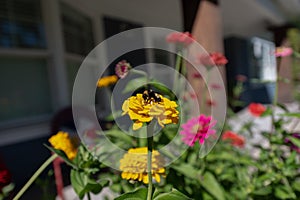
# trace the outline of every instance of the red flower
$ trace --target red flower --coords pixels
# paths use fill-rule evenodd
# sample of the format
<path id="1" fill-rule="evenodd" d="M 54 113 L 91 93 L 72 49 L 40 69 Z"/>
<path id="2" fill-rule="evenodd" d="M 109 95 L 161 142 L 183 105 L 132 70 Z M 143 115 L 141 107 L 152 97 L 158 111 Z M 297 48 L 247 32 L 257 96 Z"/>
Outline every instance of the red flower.
<path id="1" fill-rule="evenodd" d="M 2 188 L 7 185 L 11 183 L 11 176 L 10 172 L 6 169 L 0 169 L 0 194 L 2 189 Z"/>
<path id="2" fill-rule="evenodd" d="M 257 117 L 261 116 L 263 112 L 264 113 L 266 111 L 266 107 L 263 105 L 259 103 L 251 103 L 248 107 L 249 112 L 254 116 Z"/>
<path id="3" fill-rule="evenodd" d="M 192 36 L 189 32 L 172 32 L 174 33 L 170 33 L 166 38 L 167 42 L 172 43 L 177 43 L 182 44 L 186 46 L 190 45 L 194 40 Z"/>
<path id="4" fill-rule="evenodd" d="M 222 136 L 222 140 L 229 140 L 232 145 L 240 148 L 243 148 L 245 144 L 245 140 L 244 137 L 240 136 L 237 134 L 231 131 L 225 131 Z"/>
<path id="5" fill-rule="evenodd" d="M 228 61 L 225 56 L 221 53 L 215 52 L 216 53 L 211 53 L 208 55 L 201 54 L 198 58 L 200 63 L 206 66 L 214 66 L 212 65 L 222 66 L 228 63 Z"/>
<path id="6" fill-rule="evenodd" d="M 216 65 L 221 66 L 219 65 L 224 65 L 228 63 L 228 61 L 224 55 L 220 53 L 210 53 L 210 57 L 213 61 L 215 64 Z"/>

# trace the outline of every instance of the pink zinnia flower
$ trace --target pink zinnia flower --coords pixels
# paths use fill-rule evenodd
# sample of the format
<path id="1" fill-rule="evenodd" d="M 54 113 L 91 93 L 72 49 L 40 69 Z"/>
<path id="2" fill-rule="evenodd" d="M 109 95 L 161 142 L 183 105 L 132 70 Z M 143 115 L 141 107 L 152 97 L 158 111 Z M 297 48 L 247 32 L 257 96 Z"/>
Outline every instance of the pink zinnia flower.
<path id="1" fill-rule="evenodd" d="M 167 42 L 172 43 L 177 43 L 182 44 L 186 46 L 190 45 L 194 40 L 192 36 L 189 32 L 172 32 L 174 33 L 170 33 L 166 38 Z"/>
<path id="2" fill-rule="evenodd" d="M 179 133 L 184 136 L 183 137 L 182 139 L 184 143 L 192 147 L 196 143 L 194 142 L 199 141 L 200 144 L 203 144 L 208 137 L 216 132 L 212 127 L 216 124 L 216 120 L 215 120 L 210 116 L 206 116 L 202 114 L 200 116 L 192 118 L 186 122 L 186 123 L 181 126 L 183 130 Z"/>
<path id="3" fill-rule="evenodd" d="M 277 47 L 275 51 L 275 56 L 278 57 L 286 57 L 292 55 L 293 51 L 293 49 L 288 47 Z"/>
<path id="4" fill-rule="evenodd" d="M 240 136 L 234 132 L 230 131 L 225 131 L 222 136 L 222 140 L 226 140 L 230 141 L 230 143 L 234 146 L 238 147 L 243 148 L 245 144 L 245 140 L 244 137 Z"/>
<path id="5" fill-rule="evenodd" d="M 222 66 L 228 63 L 228 61 L 225 56 L 221 53 L 215 52 L 216 53 L 211 53 L 208 55 L 204 54 L 200 54 L 198 57 L 198 59 L 199 63 L 200 63 L 206 66 L 214 66 L 212 65 Z"/>
<path id="6" fill-rule="evenodd" d="M 249 112 L 254 116 L 256 117 L 260 117 L 266 110 L 266 107 L 263 105 L 259 103 L 251 103 L 248 107 Z"/>
<path id="7" fill-rule="evenodd" d="M 129 63 L 125 60 L 121 60 L 123 61 L 118 62 L 115 68 L 115 72 L 118 77 L 121 78 L 121 79 L 126 77 L 129 71 L 129 69 L 131 69 L 132 68 L 130 64 L 131 63 Z"/>

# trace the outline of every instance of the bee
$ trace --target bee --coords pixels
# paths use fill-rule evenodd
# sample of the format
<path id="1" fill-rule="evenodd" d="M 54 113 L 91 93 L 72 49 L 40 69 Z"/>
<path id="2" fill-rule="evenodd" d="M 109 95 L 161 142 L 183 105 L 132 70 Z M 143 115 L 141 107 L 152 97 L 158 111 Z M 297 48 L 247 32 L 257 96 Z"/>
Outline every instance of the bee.
<path id="1" fill-rule="evenodd" d="M 162 100 L 159 94 L 155 93 L 153 90 L 149 89 L 150 90 L 146 90 L 144 91 L 142 96 L 145 102 L 151 104 L 161 102 Z"/>

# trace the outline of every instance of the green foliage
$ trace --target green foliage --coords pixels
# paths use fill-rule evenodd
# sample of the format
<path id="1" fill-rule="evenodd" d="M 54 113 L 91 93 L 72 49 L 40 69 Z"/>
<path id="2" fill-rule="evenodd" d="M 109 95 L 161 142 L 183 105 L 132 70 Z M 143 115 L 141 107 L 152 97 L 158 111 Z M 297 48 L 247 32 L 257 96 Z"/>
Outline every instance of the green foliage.
<path id="1" fill-rule="evenodd" d="M 138 88 L 146 85 L 147 83 L 147 77 L 141 77 L 139 78 L 133 79 L 129 81 L 125 88 L 124 87 L 123 93 L 133 92 Z"/>
<path id="2" fill-rule="evenodd" d="M 212 151 L 205 157 L 199 156 L 201 146 L 197 142 L 194 147 L 188 148 L 181 157 L 166 168 L 166 177 L 162 179 L 160 183 L 154 183 L 155 189 L 152 200 L 174 200 L 197 199 L 209 200 L 254 199 L 297 199 L 300 195 L 300 173 L 299 169 L 300 157 L 295 148 L 300 148 L 300 140 L 291 133 L 284 129 L 287 119 L 300 117 L 298 112 L 290 112 L 284 105 L 274 102 L 273 106 L 267 106 L 266 111 L 262 114 L 260 119 L 270 118 L 273 122 L 269 130 L 258 133 L 253 132 L 256 127 L 255 120 L 250 120 L 241 125 L 240 129 L 236 131 L 238 135 L 245 137 L 247 147 L 237 147 L 231 142 L 220 139 Z M 110 183 L 110 189 L 121 195 L 115 200 L 146 200 L 148 191 L 144 184 L 136 181 L 129 181 L 121 179 L 120 172 L 106 168 L 81 144 L 74 160 L 70 161 L 63 152 L 47 147 L 52 151 L 56 153 L 66 161 L 73 168 L 71 172 L 71 182 L 76 192 L 81 199 L 88 193 L 98 193 Z M 136 131 L 128 130 L 132 135 L 125 134 L 118 126 L 114 126 L 100 135 L 104 137 L 98 141 L 96 154 L 98 158 L 107 158 L 114 154 L 115 149 L 111 147 L 107 140 L 119 147 L 125 149 L 147 145 L 147 139 L 142 137 L 148 134 L 145 126 Z M 172 100 L 177 101 L 175 94 L 162 84 L 150 77 L 144 72 L 132 68 L 131 72 L 139 77 L 129 81 L 122 93 L 136 92 L 137 88 L 141 90 L 150 84 L 152 89 L 159 91 L 159 93 Z M 160 149 L 171 142 L 180 145 L 184 145 L 180 138 L 175 136 L 181 126 L 172 124 L 164 127 L 159 133 L 154 136 L 154 149 Z M 232 108 L 238 108 L 246 105 L 239 98 L 244 91 L 243 82 L 238 82 L 233 91 L 233 96 L 229 103 Z M 253 134 L 260 134 L 268 145 L 263 145 L 259 142 L 255 144 L 248 143 L 248 139 L 256 136 Z M 180 92 L 185 90 L 182 77 L 174 77 L 177 83 L 173 89 Z M 189 111 L 189 106 L 182 104 L 178 109 L 181 113 L 181 121 L 186 121 L 184 113 Z M 173 154 L 165 149 L 159 152 L 167 158 L 174 159 Z M 233 110 L 229 109 L 227 118 L 238 120 Z M 114 116 L 121 117 L 121 110 L 108 117 L 112 121 Z M 293 42 L 298 41 L 298 34 L 296 38 L 294 33 L 290 32 Z M 284 112 L 275 116 L 274 107 Z M 224 126 L 225 130 L 233 130 L 227 122 Z M 280 81 L 290 82 L 289 80 L 281 79 Z M 181 62 L 178 62 L 178 70 Z"/>
<path id="3" fill-rule="evenodd" d="M 147 188 L 139 188 L 131 192 L 126 193 L 114 199 L 117 200 L 146 200 L 147 196 Z"/>
<path id="4" fill-rule="evenodd" d="M 190 200 L 192 199 L 188 197 L 177 190 L 173 188 L 172 189 L 170 192 L 162 193 L 157 193 L 154 195 L 153 196 L 153 200 Z"/>
<path id="5" fill-rule="evenodd" d="M 76 167 L 72 161 L 68 158 L 64 151 L 53 148 L 45 144 L 43 145 L 45 146 L 51 151 L 54 153 L 55 153 L 61 158 L 69 165 L 72 167 L 76 168 Z"/>
<path id="6" fill-rule="evenodd" d="M 107 180 L 99 180 L 97 181 L 92 178 L 91 178 L 89 174 L 83 171 L 73 169 L 71 172 L 71 183 L 75 191 L 81 200 L 87 193 L 91 192 L 95 194 L 101 192 L 102 188 L 106 186 L 108 186 L 109 181 Z"/>

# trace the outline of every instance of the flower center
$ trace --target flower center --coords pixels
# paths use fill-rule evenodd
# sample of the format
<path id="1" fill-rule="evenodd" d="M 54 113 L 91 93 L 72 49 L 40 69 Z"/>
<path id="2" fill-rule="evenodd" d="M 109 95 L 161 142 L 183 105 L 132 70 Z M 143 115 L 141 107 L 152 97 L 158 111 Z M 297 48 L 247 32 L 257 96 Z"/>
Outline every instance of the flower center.
<path id="1" fill-rule="evenodd" d="M 196 134 L 200 132 L 202 130 L 203 126 L 199 124 L 197 124 L 193 126 L 192 129 L 192 133 Z"/>

